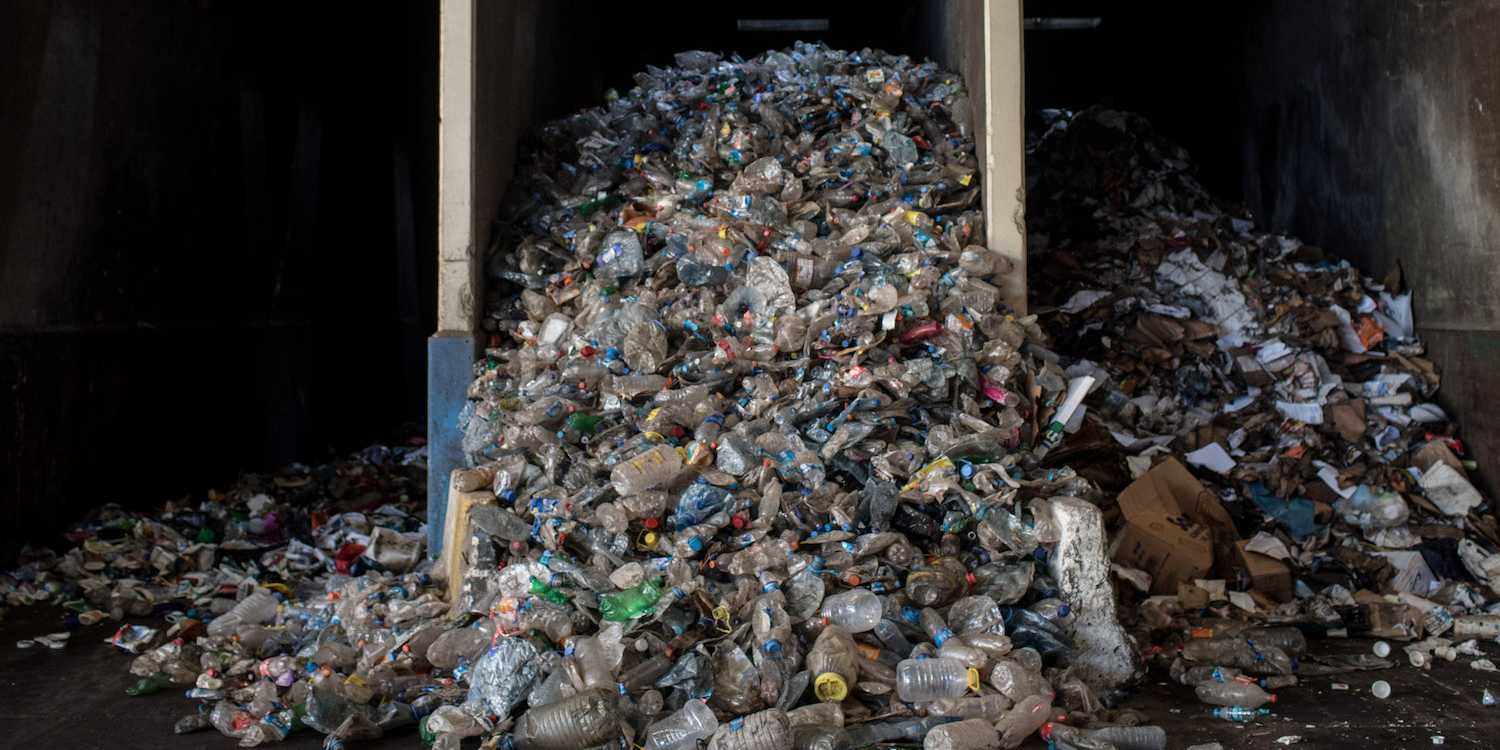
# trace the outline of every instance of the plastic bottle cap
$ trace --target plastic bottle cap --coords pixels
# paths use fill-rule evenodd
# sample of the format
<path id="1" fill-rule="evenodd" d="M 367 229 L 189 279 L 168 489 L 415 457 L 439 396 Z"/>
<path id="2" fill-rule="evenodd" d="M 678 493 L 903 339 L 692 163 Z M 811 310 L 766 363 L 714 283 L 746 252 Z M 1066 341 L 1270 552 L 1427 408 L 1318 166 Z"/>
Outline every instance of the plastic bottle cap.
<path id="1" fill-rule="evenodd" d="M 1387 642 L 1383 641 L 1376 641 L 1373 646 L 1373 653 L 1378 656 L 1383 658 L 1388 656 L 1390 654 L 1391 648 Z"/>
<path id="2" fill-rule="evenodd" d="M 659 538 L 655 532 L 647 531 L 642 534 L 641 540 L 644 546 L 649 547 L 655 546 Z"/>
<path id="3" fill-rule="evenodd" d="M 703 542 L 701 538 L 695 536 L 689 540 L 688 545 L 692 551 L 701 551 L 703 547 Z"/>
<path id="4" fill-rule="evenodd" d="M 836 673 L 828 672 L 818 676 L 814 683 L 814 691 L 817 698 L 821 701 L 833 702 L 844 700 L 848 693 L 848 686 L 843 677 Z"/>
<path id="5" fill-rule="evenodd" d="M 642 521 L 644 527 L 648 529 L 657 529 L 660 523 L 659 520 L 653 517 L 648 517 Z"/>
<path id="6" fill-rule="evenodd" d="M 1057 610 L 1058 617 L 1066 617 L 1071 614 L 1071 608 L 1067 605 L 1060 605 Z"/>
<path id="7" fill-rule="evenodd" d="M 773 658 L 781 658 L 782 648 L 780 641 L 776 639 L 768 639 L 763 645 L 763 650 L 766 655 Z"/>
<path id="8" fill-rule="evenodd" d="M 1381 680 L 1372 684 L 1371 688 L 1372 694 L 1381 699 L 1388 698 L 1391 694 L 1391 687 L 1388 682 Z"/>

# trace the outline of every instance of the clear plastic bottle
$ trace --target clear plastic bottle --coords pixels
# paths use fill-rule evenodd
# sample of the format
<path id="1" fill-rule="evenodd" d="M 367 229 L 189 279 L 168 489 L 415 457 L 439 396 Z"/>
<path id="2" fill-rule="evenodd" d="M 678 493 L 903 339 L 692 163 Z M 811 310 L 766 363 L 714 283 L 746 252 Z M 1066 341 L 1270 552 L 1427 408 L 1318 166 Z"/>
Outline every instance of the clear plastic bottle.
<path id="1" fill-rule="evenodd" d="M 225 635 L 235 632 L 239 626 L 249 624 L 259 625 L 270 621 L 275 618 L 279 604 L 277 597 L 267 589 L 256 588 L 250 595 L 241 600 L 227 613 L 213 619 L 207 626 L 208 634 L 216 636 Z"/>
<path id="2" fill-rule="evenodd" d="M 1019 745 L 1046 722 L 1053 719 L 1053 712 L 1050 699 L 1040 696 L 1030 696 L 1016 703 L 996 724 L 996 728 L 1000 733 L 999 747 L 1011 750 Z"/>
<path id="3" fill-rule="evenodd" d="M 785 750 L 791 746 L 791 728 L 786 713 L 775 707 L 745 716 L 720 727 L 710 745 L 715 750 Z"/>
<path id="4" fill-rule="evenodd" d="M 455 472 L 452 478 L 454 489 L 460 492 L 472 492 L 489 488 L 494 480 L 495 474 L 494 469 L 487 467 L 480 467 L 470 470 L 459 470 Z"/>
<path id="5" fill-rule="evenodd" d="M 1276 702 L 1276 696 L 1268 693 L 1257 684 L 1240 682 L 1231 680 L 1227 682 L 1202 684 L 1196 687 L 1195 692 L 1200 700 L 1211 705 L 1226 706 L 1241 706 L 1252 709 L 1259 708 L 1267 703 Z"/>
<path id="6" fill-rule="evenodd" d="M 1182 654 L 1185 659 L 1201 664 L 1232 666 L 1253 674 L 1292 674 L 1296 668 L 1289 656 L 1281 649 L 1271 646 L 1257 646 L 1240 637 L 1224 637 L 1220 638 L 1194 638 L 1183 644 Z"/>
<path id="7" fill-rule="evenodd" d="M 531 535 L 531 525 L 522 520 L 510 511 L 491 504 L 477 504 L 470 507 L 470 518 L 474 525 L 493 536 L 513 542 L 527 541 Z"/>
<path id="8" fill-rule="evenodd" d="M 619 495 L 626 497 L 648 490 L 672 478 L 682 469 L 682 460 L 677 448 L 663 443 L 643 453 L 620 462 L 611 470 L 611 482 Z"/>
<path id="9" fill-rule="evenodd" d="M 1265 627 L 1246 629 L 1240 635 L 1257 646 L 1269 646 L 1281 649 L 1290 657 L 1300 658 L 1307 653 L 1307 644 L 1306 637 L 1302 631 L 1294 627 Z"/>
<path id="10" fill-rule="evenodd" d="M 997 661 L 990 670 L 989 681 L 993 687 L 1014 701 L 1019 702 L 1032 695 L 1051 695 L 1052 687 L 1042 675 L 1039 669 L 1014 658 L 1006 658 Z"/>
<path id="11" fill-rule="evenodd" d="M 670 671 L 674 663 L 671 659 L 661 654 L 653 654 L 620 674 L 620 681 L 626 691 L 633 693 L 642 689 L 651 684 Z"/>
<path id="12" fill-rule="evenodd" d="M 836 624 L 829 624 L 816 639 L 806 658 L 807 671 L 813 680 L 814 692 L 818 700 L 837 702 L 847 697 L 859 674 L 855 642 L 850 632 Z"/>
<path id="13" fill-rule="evenodd" d="M 1180 658 L 1173 661 L 1169 669 L 1169 675 L 1182 684 L 1196 686 L 1205 684 L 1227 682 L 1240 677 L 1241 671 L 1232 667 L 1221 667 L 1210 665 L 1193 665 L 1185 660 Z"/>
<path id="14" fill-rule="evenodd" d="M 1214 717 L 1228 721 L 1248 721 L 1262 715 L 1270 712 L 1266 709 L 1253 709 L 1237 706 L 1223 707 L 1214 709 L 1213 713 Z"/>
<path id="15" fill-rule="evenodd" d="M 762 654 L 771 659 L 784 659 L 796 646 L 792 633 L 790 620 L 787 614 L 784 595 L 778 588 L 757 598 L 751 605 L 751 620 L 752 630 L 760 646 Z"/>
<path id="16" fill-rule="evenodd" d="M 1112 745 L 1118 750 L 1161 750 L 1166 747 L 1167 741 L 1166 731 L 1161 726 L 1148 725 L 1144 726 L 1115 726 L 1099 728 L 1088 735 L 1090 739 Z"/>
<path id="17" fill-rule="evenodd" d="M 714 686 L 710 699 L 713 706 L 735 714 L 744 714 L 755 706 L 760 676 L 753 663 L 738 647 L 731 644 L 721 650 L 713 661 L 712 667 Z"/>
<path id="18" fill-rule="evenodd" d="M 644 750 L 696 750 L 699 741 L 710 737 L 719 726 L 719 721 L 703 700 L 691 699 L 680 709 L 648 727 L 645 732 Z"/>
<path id="19" fill-rule="evenodd" d="M 920 615 L 921 627 L 937 646 L 941 647 L 954 635 L 952 631 L 947 625 L 945 620 L 939 612 L 931 607 L 923 608 Z"/>
<path id="20" fill-rule="evenodd" d="M 944 658 L 929 659 L 908 659 L 898 663 L 896 693 L 903 702 L 922 702 L 962 696 L 972 687 L 977 689 L 979 682 L 978 671 L 969 669 L 957 660 Z"/>
<path id="21" fill-rule="evenodd" d="M 945 724 L 935 727 L 929 731 L 923 741 L 923 750 L 986 750 L 997 745 L 999 738 L 996 728 L 986 719 L 972 718 L 961 721 Z"/>
<path id="22" fill-rule="evenodd" d="M 1037 602 L 1029 607 L 1031 611 L 1060 627 L 1066 629 L 1076 618 L 1070 606 L 1057 598 L 1047 598 Z"/>
<path id="23" fill-rule="evenodd" d="M 553 703 L 528 710 L 516 723 L 513 734 L 516 750 L 571 750 L 594 747 L 617 737 L 620 731 L 617 694 L 603 689 L 591 689 Z"/>
<path id="24" fill-rule="evenodd" d="M 934 700 L 927 707 L 929 715 L 963 719 L 979 718 L 994 722 L 1006 713 L 1013 705 L 1012 701 L 1002 694 L 989 694 L 977 696 L 964 696 Z"/>
<path id="25" fill-rule="evenodd" d="M 800 724 L 792 726 L 792 743 L 791 750 L 852 750 L 853 742 L 847 731 L 841 726 L 829 724 Z"/>
<path id="26" fill-rule="evenodd" d="M 837 624 L 852 633 L 866 632 L 872 630 L 880 620 L 885 608 L 879 597 L 867 589 L 855 589 L 823 599 L 822 615 L 827 621 Z"/>
<path id="27" fill-rule="evenodd" d="M 902 657 L 908 656 L 911 652 L 913 646 L 895 623 L 887 619 L 880 619 L 872 629 L 874 634 L 882 643 L 888 649 Z"/>

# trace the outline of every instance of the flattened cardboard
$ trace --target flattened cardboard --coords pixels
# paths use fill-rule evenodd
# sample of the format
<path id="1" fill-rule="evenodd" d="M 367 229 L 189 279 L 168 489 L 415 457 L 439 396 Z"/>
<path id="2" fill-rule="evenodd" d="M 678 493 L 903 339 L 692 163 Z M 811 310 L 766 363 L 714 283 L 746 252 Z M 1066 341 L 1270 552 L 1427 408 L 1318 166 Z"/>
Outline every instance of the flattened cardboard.
<path id="1" fill-rule="evenodd" d="M 1227 565 L 1235 535 L 1231 520 L 1215 495 L 1206 488 L 1177 459 L 1168 459 L 1146 473 L 1120 493 L 1118 502 L 1126 523 L 1116 537 L 1112 559 L 1123 565 L 1144 570 L 1153 576 L 1152 593 L 1166 595 L 1176 594 L 1180 584 L 1206 577 L 1214 569 L 1216 553 L 1222 552 Z"/>

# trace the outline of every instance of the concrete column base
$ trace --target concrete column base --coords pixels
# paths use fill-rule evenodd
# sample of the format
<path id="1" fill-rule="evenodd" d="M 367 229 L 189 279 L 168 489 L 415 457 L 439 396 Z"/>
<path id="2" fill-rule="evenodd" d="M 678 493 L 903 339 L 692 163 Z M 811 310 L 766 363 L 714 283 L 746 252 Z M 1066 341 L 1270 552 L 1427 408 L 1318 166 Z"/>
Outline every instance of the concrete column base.
<path id="1" fill-rule="evenodd" d="M 1073 668 L 1080 678 L 1096 689 L 1122 687 L 1138 681 L 1144 672 L 1144 664 L 1135 644 L 1126 634 L 1117 619 L 1114 591 L 1109 579 L 1109 563 L 1106 555 L 1107 543 L 1100 510 L 1092 504 L 1075 498 L 1059 498 L 1052 501 L 1054 518 L 1061 531 L 1061 539 L 1052 558 L 1053 574 L 1063 598 L 1076 613 L 1072 628 L 1079 655 L 1073 660 Z"/>

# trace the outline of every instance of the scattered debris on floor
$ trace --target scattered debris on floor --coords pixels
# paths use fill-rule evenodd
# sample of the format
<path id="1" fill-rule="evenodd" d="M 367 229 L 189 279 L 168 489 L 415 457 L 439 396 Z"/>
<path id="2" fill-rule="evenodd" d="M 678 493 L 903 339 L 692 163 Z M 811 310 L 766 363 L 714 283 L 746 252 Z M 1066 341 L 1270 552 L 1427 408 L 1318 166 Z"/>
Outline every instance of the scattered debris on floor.
<path id="1" fill-rule="evenodd" d="M 1017 316 L 995 282 L 1012 267 L 984 246 L 977 164 L 963 81 L 929 62 L 804 45 L 746 60 L 688 51 L 601 106 L 543 126 L 524 147 L 489 262 L 488 343 L 459 426 L 471 467 L 453 475 L 442 558 L 425 553 L 422 450 L 373 448 L 340 464 L 245 478 L 232 492 L 142 515 L 107 507 L 71 532 L 67 554 L 32 549 L 4 581 L 8 604 L 57 601 L 76 619 L 161 615 L 158 628 L 125 623 L 110 642 L 134 656 L 132 695 L 183 689 L 201 705 L 176 730 L 217 729 L 251 747 L 311 726 L 334 748 L 412 724 L 423 741 L 446 750 L 468 737 L 519 750 L 635 745 L 648 750 L 845 750 L 856 747 L 1013 748 L 1037 733 L 1055 748 L 1156 750 L 1170 738 L 1122 702 L 1150 668 L 1193 689 L 1201 703 L 1181 710 L 1205 719 L 1262 723 L 1310 679 L 1343 690 L 1363 672 L 1470 658 L 1473 669 L 1496 669 L 1475 643 L 1500 636 L 1497 525 L 1449 417 L 1431 401 L 1440 379 L 1423 352 L 1398 271 L 1377 283 L 1314 247 L 1267 233 L 1216 203 L 1194 180 L 1187 156 L 1138 117 L 1107 109 L 1047 113 L 1028 145 L 1031 316 Z M 1310 655 L 1307 639 L 1378 637 L 1368 654 Z"/>

